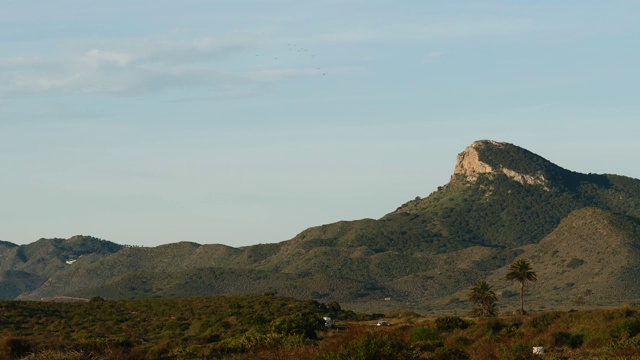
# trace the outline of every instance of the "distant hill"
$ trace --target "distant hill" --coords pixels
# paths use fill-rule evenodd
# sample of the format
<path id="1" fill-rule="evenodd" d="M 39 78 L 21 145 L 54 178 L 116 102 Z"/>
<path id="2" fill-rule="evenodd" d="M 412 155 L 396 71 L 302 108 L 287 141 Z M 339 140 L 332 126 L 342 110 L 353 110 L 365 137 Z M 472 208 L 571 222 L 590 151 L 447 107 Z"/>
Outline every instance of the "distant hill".
<path id="1" fill-rule="evenodd" d="M 623 304 L 640 298 L 640 289 L 637 285 L 640 281 L 640 224 L 636 218 L 616 214 L 597 208 L 590 207 L 577 210 L 568 215 L 556 229 L 537 245 L 526 248 L 522 256 L 531 260 L 538 271 L 539 281 L 531 295 L 533 300 L 544 302 L 548 305 L 559 305 L 566 303 L 568 295 L 574 307 L 581 297 L 585 305 L 608 305 L 614 303 Z M 507 269 L 502 269 L 494 275 L 496 284 Z"/>
<path id="2" fill-rule="evenodd" d="M 27 245 L 17 245 L 6 242 L 0 243 L 0 299 L 12 299 L 36 290 L 42 286 L 51 277 L 59 273 L 63 272 L 73 264 L 81 264 L 95 262 L 122 249 L 121 245 L 92 237 L 79 235 L 68 239 L 42 239 Z"/>
<path id="3" fill-rule="evenodd" d="M 488 279 L 502 295 L 500 305 L 506 308 L 516 305 L 518 287 L 503 280 L 506 267 L 520 255 L 532 261 L 540 279 L 536 286 L 528 288 L 531 307 L 570 307 L 576 304 L 615 305 L 640 299 L 640 294 L 633 285 L 637 279 L 640 213 L 640 180 L 617 175 L 577 173 L 563 168 L 527 150 L 512 144 L 484 140 L 475 142 L 458 155 L 450 181 L 428 196 L 411 200 L 381 218 L 339 222 L 308 228 L 289 241 L 236 248 L 220 245 L 203 245 L 183 242 L 154 247 L 124 247 L 107 241 L 81 236 L 68 239 L 42 239 L 32 244 L 19 246 L 0 242 L 0 257 L 5 275 L 0 278 L 0 297 L 24 299 L 50 298 L 63 295 L 71 296 L 117 298 L 172 297 L 217 294 L 257 294 L 268 292 L 303 299 L 335 300 L 354 309 L 388 309 L 409 308 L 421 311 L 468 308 L 464 300 L 471 284 L 479 279 Z"/>

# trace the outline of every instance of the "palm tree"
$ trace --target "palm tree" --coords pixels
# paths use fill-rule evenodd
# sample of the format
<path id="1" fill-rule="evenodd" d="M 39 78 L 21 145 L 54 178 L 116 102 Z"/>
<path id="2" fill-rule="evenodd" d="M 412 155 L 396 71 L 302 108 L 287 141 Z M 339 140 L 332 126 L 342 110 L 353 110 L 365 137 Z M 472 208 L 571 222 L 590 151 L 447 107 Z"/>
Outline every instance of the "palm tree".
<path id="1" fill-rule="evenodd" d="M 523 302 L 523 296 L 524 288 L 525 284 L 529 282 L 533 282 L 537 281 L 537 277 L 535 272 L 531 269 L 531 265 L 532 264 L 521 258 L 519 258 L 509 266 L 509 271 L 506 276 L 506 280 L 512 281 L 517 280 L 520 285 L 520 302 L 521 306 L 520 313 L 525 314 Z"/>
<path id="2" fill-rule="evenodd" d="M 478 280 L 473 286 L 469 295 L 468 300 L 476 305 L 472 312 L 475 316 L 496 316 L 498 312 L 496 304 L 497 296 L 490 285 L 484 280 Z"/>

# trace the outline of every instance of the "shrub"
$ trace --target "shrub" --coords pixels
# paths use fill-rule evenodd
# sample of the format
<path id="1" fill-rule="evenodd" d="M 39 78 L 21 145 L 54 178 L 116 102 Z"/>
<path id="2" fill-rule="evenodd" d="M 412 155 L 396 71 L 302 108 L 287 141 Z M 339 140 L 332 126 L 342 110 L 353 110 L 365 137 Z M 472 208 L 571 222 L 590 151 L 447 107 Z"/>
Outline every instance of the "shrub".
<path id="1" fill-rule="evenodd" d="M 412 342 L 428 340 L 441 340 L 444 338 L 440 334 L 435 328 L 431 327 L 425 327 L 421 326 L 413 329 L 409 335 L 409 341 Z"/>
<path id="2" fill-rule="evenodd" d="M 313 360 L 341 360 L 345 359 L 358 360 L 403 360 L 411 358 L 411 348 L 407 346 L 406 342 L 390 333 L 384 332 L 375 332 L 374 331 L 364 333 L 358 338 L 351 342 L 344 345 L 336 351 L 317 355 Z"/>
<path id="3" fill-rule="evenodd" d="M 532 319 L 528 322 L 528 325 L 535 330 L 539 331 L 543 331 L 547 329 L 556 319 L 560 317 L 560 313 L 554 312 L 545 313 Z"/>
<path id="4" fill-rule="evenodd" d="M 502 330 L 508 326 L 505 322 L 499 319 L 491 319 L 483 324 L 483 326 L 484 330 L 487 335 L 496 335 Z"/>
<path id="5" fill-rule="evenodd" d="M 108 349 L 123 348 L 132 348 L 134 345 L 130 340 L 125 337 L 96 337 L 94 338 L 90 338 L 79 340 L 76 346 L 79 350 L 94 351 L 103 351 Z"/>
<path id="6" fill-rule="evenodd" d="M 553 344 L 556 346 L 568 346 L 575 349 L 583 344 L 584 340 L 584 336 L 581 334 L 573 334 L 566 332 L 554 332 L 551 336 Z"/>
<path id="7" fill-rule="evenodd" d="M 640 319 L 631 318 L 633 319 L 627 319 L 623 320 L 617 324 L 615 328 L 613 329 L 612 334 L 615 338 L 619 338 L 624 339 L 631 338 L 640 333 Z"/>
<path id="8" fill-rule="evenodd" d="M 92 297 L 89 301 L 90 304 L 95 304 L 104 303 L 106 300 L 103 298 L 99 296 L 94 296 L 96 297 Z"/>
<path id="9" fill-rule="evenodd" d="M 0 339 L 0 354 L 2 354 L 2 357 L 7 359 L 18 358 L 24 356 L 33 351 L 33 344 L 26 339 L 17 337 L 10 336 Z"/>
<path id="10" fill-rule="evenodd" d="M 433 351 L 438 348 L 444 346 L 444 339 L 436 329 L 431 327 L 429 328 L 419 327 L 410 332 L 409 339 L 409 343 L 416 349 L 423 351 Z"/>
<path id="11" fill-rule="evenodd" d="M 271 328 L 273 332 L 288 335 L 302 335 L 307 338 L 312 339 L 317 338 L 316 330 L 321 330 L 324 326 L 324 321 L 318 314 L 309 312 L 305 312 L 281 317 L 275 320 L 271 324 Z"/>
<path id="12" fill-rule="evenodd" d="M 439 360 L 467 360 L 471 358 L 469 354 L 462 349 L 456 348 L 443 347 L 435 350 L 434 359 Z"/>
<path id="13" fill-rule="evenodd" d="M 539 356 L 532 353 L 532 345 L 522 342 L 517 342 L 511 346 L 503 348 L 503 355 L 499 358 L 507 360 L 525 360 L 534 359 L 539 360 L 540 358 Z"/>
<path id="14" fill-rule="evenodd" d="M 618 340 L 606 346 L 606 349 L 610 351 L 615 350 L 627 348 L 635 348 L 640 347 L 640 336 L 636 336 L 631 338 Z"/>
<path id="15" fill-rule="evenodd" d="M 250 353 L 265 349 L 290 348 L 290 347 L 301 346 L 304 344 L 304 338 L 300 335 L 288 335 L 271 333 L 269 334 L 262 334 L 251 331 L 238 337 L 225 341 L 224 347 L 227 351 L 241 353 Z"/>
<path id="16" fill-rule="evenodd" d="M 450 339 L 451 345 L 452 345 L 456 347 L 465 347 L 470 345 L 474 342 L 471 339 L 465 336 L 454 336 Z"/>
<path id="17" fill-rule="evenodd" d="M 440 317 L 436 318 L 435 323 L 435 328 L 439 331 L 445 332 L 449 332 L 458 329 L 465 329 L 474 323 L 456 316 L 446 316 L 444 317 Z"/>

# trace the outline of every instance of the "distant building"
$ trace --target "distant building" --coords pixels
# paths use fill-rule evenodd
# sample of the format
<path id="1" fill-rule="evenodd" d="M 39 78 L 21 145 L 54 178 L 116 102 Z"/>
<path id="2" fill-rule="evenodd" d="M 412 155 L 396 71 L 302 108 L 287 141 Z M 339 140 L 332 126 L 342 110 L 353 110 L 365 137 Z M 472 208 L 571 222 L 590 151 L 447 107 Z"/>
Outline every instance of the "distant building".
<path id="1" fill-rule="evenodd" d="M 325 321 L 325 326 L 327 329 L 331 329 L 332 327 L 332 319 L 329 317 L 323 317 L 323 318 Z"/>

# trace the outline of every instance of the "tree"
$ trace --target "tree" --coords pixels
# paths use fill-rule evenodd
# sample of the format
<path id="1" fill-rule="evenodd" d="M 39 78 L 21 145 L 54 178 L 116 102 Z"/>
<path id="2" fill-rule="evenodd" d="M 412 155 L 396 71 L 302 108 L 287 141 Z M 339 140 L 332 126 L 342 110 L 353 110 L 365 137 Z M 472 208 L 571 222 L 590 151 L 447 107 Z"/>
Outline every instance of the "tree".
<path id="1" fill-rule="evenodd" d="M 324 329 L 325 320 L 316 313 L 310 311 L 306 311 L 280 317 L 271 322 L 271 330 L 276 333 L 287 335 L 293 335 L 298 334 L 310 339 L 316 339 L 317 337 L 316 330 Z"/>
<path id="2" fill-rule="evenodd" d="M 468 301 L 474 303 L 475 306 L 471 313 L 477 316 L 496 316 L 498 312 L 496 303 L 497 301 L 497 296 L 490 285 L 484 280 L 478 280 L 471 289 L 471 293 L 469 294 Z"/>
<path id="3" fill-rule="evenodd" d="M 506 280 L 511 281 L 518 281 L 520 286 L 520 302 L 521 306 L 520 313 L 525 314 L 523 302 L 523 298 L 524 288 L 525 284 L 529 282 L 533 282 L 537 281 L 537 277 L 536 273 L 532 270 L 531 263 L 519 257 L 516 261 L 509 266 L 509 271 L 506 276 Z"/>

